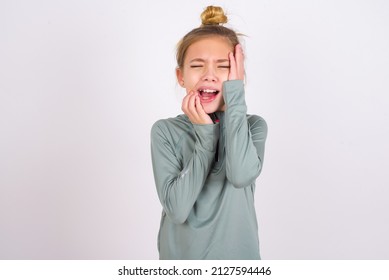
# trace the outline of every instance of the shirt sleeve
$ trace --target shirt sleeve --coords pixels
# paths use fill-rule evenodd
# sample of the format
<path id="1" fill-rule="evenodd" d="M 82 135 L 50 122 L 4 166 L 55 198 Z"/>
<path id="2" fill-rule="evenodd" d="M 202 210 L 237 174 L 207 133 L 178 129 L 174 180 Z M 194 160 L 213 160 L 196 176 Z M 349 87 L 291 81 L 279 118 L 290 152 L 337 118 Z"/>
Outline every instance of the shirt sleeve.
<path id="1" fill-rule="evenodd" d="M 219 135 L 219 124 L 201 125 L 194 125 L 195 139 L 195 143 L 192 155 L 188 163 L 181 164 L 175 155 L 175 148 L 171 140 L 169 141 L 168 135 L 170 135 L 166 125 L 163 121 L 158 121 L 153 126 L 151 132 L 151 148 L 153 172 L 159 198 L 165 212 L 170 219 L 176 223 L 184 223 L 189 215 L 190 212 L 202 189 L 211 167 L 216 150 L 216 145 Z"/>
<path id="2" fill-rule="evenodd" d="M 226 173 L 227 178 L 235 187 L 239 188 L 249 186 L 254 183 L 256 179 L 259 175 L 262 169 L 264 154 L 265 141 L 267 136 L 267 125 L 264 119 L 258 116 L 253 115 L 247 118 L 247 107 L 245 102 L 243 81 L 239 80 L 231 80 L 223 83 L 223 94 L 226 105 L 225 118 L 226 140 Z"/>

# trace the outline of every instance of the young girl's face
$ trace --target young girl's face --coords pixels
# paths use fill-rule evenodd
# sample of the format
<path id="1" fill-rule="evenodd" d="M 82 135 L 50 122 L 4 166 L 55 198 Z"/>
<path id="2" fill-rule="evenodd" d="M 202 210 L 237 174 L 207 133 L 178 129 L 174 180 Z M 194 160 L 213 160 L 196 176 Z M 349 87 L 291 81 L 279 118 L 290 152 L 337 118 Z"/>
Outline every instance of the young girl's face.
<path id="1" fill-rule="evenodd" d="M 228 79 L 230 67 L 229 55 L 233 50 L 233 48 L 225 38 L 218 36 L 201 39 L 193 44 L 188 48 L 184 62 L 183 69 L 177 69 L 177 79 L 181 86 L 185 88 L 187 93 L 193 91 L 197 93 L 200 98 L 201 105 L 203 106 L 204 111 L 208 114 L 218 111 L 224 111 L 224 100 L 222 94 L 222 83 Z"/>

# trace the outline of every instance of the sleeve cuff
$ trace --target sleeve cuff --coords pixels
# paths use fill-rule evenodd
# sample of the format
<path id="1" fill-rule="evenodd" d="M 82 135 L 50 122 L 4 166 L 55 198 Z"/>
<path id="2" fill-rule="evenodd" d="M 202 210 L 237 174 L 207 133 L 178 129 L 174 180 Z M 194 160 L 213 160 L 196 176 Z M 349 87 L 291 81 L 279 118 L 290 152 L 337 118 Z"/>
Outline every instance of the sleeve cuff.
<path id="1" fill-rule="evenodd" d="M 225 81 L 223 84 L 223 96 L 227 107 L 230 105 L 241 105 L 246 106 L 244 94 L 244 84 L 242 80 L 228 80 L 230 81 Z"/>

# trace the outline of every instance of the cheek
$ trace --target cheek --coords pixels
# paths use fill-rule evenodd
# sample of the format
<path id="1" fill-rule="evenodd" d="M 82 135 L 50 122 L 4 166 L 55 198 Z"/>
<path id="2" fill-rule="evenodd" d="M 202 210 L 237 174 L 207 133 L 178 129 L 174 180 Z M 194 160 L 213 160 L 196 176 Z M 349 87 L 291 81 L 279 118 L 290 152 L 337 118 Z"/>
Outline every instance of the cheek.
<path id="1" fill-rule="evenodd" d="M 225 69 L 221 69 L 223 70 L 220 70 L 218 74 L 219 78 L 221 81 L 225 81 L 228 80 L 229 70 Z"/>
<path id="2" fill-rule="evenodd" d="M 200 75 L 198 73 L 191 71 L 187 71 L 183 78 L 184 82 L 185 89 L 186 88 L 193 88 L 194 85 L 196 85 L 200 78 Z"/>

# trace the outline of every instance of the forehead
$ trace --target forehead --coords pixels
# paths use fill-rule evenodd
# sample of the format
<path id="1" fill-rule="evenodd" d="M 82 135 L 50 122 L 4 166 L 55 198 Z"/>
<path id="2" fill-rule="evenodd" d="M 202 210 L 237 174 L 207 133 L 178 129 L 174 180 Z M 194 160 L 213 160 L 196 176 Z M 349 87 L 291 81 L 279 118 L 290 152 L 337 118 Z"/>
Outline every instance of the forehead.
<path id="1" fill-rule="evenodd" d="M 228 53 L 234 50 L 230 42 L 225 38 L 218 36 L 209 37 L 203 38 L 195 42 L 189 46 L 186 55 L 185 61 L 189 61 L 196 58 L 208 59 L 213 59 L 228 58 Z"/>

